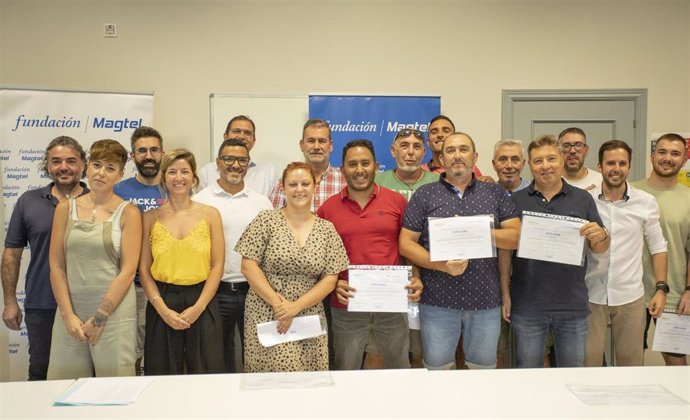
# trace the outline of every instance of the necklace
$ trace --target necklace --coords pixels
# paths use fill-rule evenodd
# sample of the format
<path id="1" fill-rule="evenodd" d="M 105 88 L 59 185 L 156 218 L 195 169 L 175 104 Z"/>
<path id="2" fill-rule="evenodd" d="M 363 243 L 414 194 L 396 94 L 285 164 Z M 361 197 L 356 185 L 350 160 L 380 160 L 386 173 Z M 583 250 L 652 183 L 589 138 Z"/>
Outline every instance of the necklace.
<path id="1" fill-rule="evenodd" d="M 91 222 L 95 222 L 96 216 L 96 209 L 95 207 L 92 209 L 92 213 Z"/>

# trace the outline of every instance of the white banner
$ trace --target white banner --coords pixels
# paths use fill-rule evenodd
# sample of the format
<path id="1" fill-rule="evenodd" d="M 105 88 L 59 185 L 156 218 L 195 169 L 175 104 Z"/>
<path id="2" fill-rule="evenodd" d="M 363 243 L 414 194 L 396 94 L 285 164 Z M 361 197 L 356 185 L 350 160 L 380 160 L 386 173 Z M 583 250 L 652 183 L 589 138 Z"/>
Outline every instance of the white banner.
<path id="1" fill-rule="evenodd" d="M 0 167 L 2 175 L 3 196 L 3 243 L 12 212 L 19 196 L 25 191 L 46 186 L 50 181 L 39 169 L 47 145 L 53 138 L 64 135 L 74 138 L 87 150 L 94 141 L 106 138 L 117 140 L 129 151 L 131 134 L 137 127 L 153 125 L 153 94 L 141 94 L 32 90 L 0 88 Z M 10 331 L 3 324 L 0 328 L 0 343 L 8 342 L 8 352 L 2 351 L 0 358 L 0 381 L 26 380 L 28 368 L 28 342 L 24 325 L 20 331 Z M 30 253 L 28 247 L 23 254 L 17 296 L 22 312 L 24 297 L 24 278 Z M 124 177 L 132 176 L 135 170 L 129 162 Z"/>

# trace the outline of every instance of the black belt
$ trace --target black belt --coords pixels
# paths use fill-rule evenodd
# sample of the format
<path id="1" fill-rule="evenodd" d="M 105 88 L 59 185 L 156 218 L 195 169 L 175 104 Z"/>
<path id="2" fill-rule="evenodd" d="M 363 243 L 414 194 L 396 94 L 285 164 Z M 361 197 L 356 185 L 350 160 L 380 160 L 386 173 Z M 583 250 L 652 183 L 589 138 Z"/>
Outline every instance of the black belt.
<path id="1" fill-rule="evenodd" d="M 219 290 L 223 292 L 230 293 L 247 293 L 249 289 L 249 285 L 246 281 L 240 282 L 224 282 L 220 281 Z"/>

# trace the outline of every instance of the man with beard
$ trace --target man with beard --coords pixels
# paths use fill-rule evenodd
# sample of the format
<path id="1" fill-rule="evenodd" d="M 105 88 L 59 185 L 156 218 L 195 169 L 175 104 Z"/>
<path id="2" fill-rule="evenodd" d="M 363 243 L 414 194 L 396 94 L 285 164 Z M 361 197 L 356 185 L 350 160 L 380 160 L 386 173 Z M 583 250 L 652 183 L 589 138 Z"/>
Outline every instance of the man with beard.
<path id="1" fill-rule="evenodd" d="M 268 197 L 276 184 L 275 166 L 253 160 L 251 160 L 247 172 L 244 178 L 244 182 L 257 192 Z M 230 120 L 227 125 L 223 136 L 224 140 L 231 139 L 236 139 L 242 141 L 250 153 L 256 143 L 256 128 L 254 122 L 247 115 L 237 115 Z M 221 174 L 216 163 L 212 161 L 205 165 L 198 171 L 199 183 L 199 191 L 210 185 L 214 185 L 216 180 L 218 180 Z"/>
<path id="2" fill-rule="evenodd" d="M 554 339 L 554 348 L 557 367 L 584 367 L 589 308 L 587 287 L 585 280 L 587 261 L 581 266 L 527 258 L 514 257 L 512 263 L 513 269 L 510 288 L 510 303 L 507 308 L 504 301 L 504 318 L 512 323 L 516 345 L 517 368 L 534 368 L 543 366 L 544 345 L 548 333 L 552 332 Z M 563 157 L 555 136 L 545 135 L 533 140 L 528 147 L 528 156 L 533 182 L 525 189 L 516 192 L 511 196 L 519 213 L 524 216 L 524 211 L 572 217 L 588 221 L 579 228 L 579 234 L 585 237 L 585 246 L 595 253 L 605 252 L 609 247 L 611 239 L 602 222 L 593 199 L 590 194 L 563 181 L 562 176 L 564 170 Z"/>
<path id="3" fill-rule="evenodd" d="M 344 244 L 351 265 L 400 265 L 400 258 L 397 240 L 406 203 L 404 196 L 374 183 L 378 167 L 372 142 L 368 140 L 352 140 L 344 146 L 342 169 L 347 185 L 338 195 L 334 195 L 319 207 L 316 215 L 333 223 Z M 356 291 L 348 285 L 348 271 L 339 273 L 336 289 L 331 297 L 335 358 L 335 367 L 339 370 L 356 370 L 360 368 L 369 336 L 373 335 L 383 359 L 384 368 L 409 368 L 408 352 L 409 340 L 407 313 L 373 312 L 350 312 L 346 309 L 350 298 L 356 298 Z M 414 281 L 407 288 L 415 291 L 409 298 L 414 301 L 418 299 L 421 292 L 421 283 Z"/>
<path id="4" fill-rule="evenodd" d="M 668 255 L 666 244 L 659 221 L 659 206 L 653 196 L 628 184 L 627 179 L 630 172 L 632 150 L 624 141 L 613 140 L 603 143 L 599 150 L 599 167 L 604 181 L 590 192 L 596 204 L 600 217 L 612 236 L 610 249 L 602 254 L 589 253 L 587 274 L 585 278 L 588 289 L 590 314 L 588 320 L 588 330 L 585 363 L 588 367 L 602 367 L 607 326 L 610 321 L 615 349 L 615 361 L 617 366 L 642 366 L 644 354 L 642 343 L 645 327 L 645 293 L 643 282 L 642 252 L 645 242 L 651 256 L 656 287 L 649 306 L 649 314 L 656 318 L 661 315 L 665 304 Z"/>
<path id="5" fill-rule="evenodd" d="M 65 136 L 61 136 L 52 140 L 46 149 L 41 168 L 52 181 L 45 187 L 25 192 L 19 198 L 13 211 L 5 239 L 1 270 L 4 301 L 3 321 L 10 330 L 20 330 L 23 317 L 17 301 L 16 290 L 23 250 L 28 244 L 31 250 L 31 255 L 25 281 L 24 319 L 27 331 L 29 344 L 29 380 L 46 380 L 51 343 L 53 324 L 57 306 L 51 289 L 48 259 L 54 210 L 60 200 L 79 197 L 89 191 L 85 183 L 79 181 L 85 174 L 86 154 L 82 147 L 75 139 Z"/>
<path id="6" fill-rule="evenodd" d="M 345 181 L 339 168 L 330 165 L 329 159 L 333 149 L 333 145 L 329 123 L 319 119 L 310 119 L 304 124 L 302 137 L 299 142 L 300 148 L 304 156 L 304 160 L 312 169 L 316 177 L 316 183 L 311 206 L 312 213 L 316 211 L 327 199 L 341 191 L 344 185 Z M 284 207 L 286 203 L 282 182 L 278 182 L 270 195 L 270 199 L 273 205 L 277 209 Z"/>
<path id="7" fill-rule="evenodd" d="M 421 170 L 421 163 L 426 151 L 424 144 L 424 137 L 422 132 L 416 129 L 402 128 L 396 135 L 390 148 L 391 153 L 396 161 L 396 168 L 378 173 L 376 177 L 376 183 L 401 194 L 409 201 L 415 191 L 421 186 L 438 181 L 439 175 L 433 172 Z M 421 335 L 419 329 L 410 329 L 410 345 L 411 363 L 413 368 L 423 368 Z M 372 339 L 367 347 L 367 357 L 365 361 L 365 368 L 381 368 L 383 362 Z"/>
<path id="8" fill-rule="evenodd" d="M 223 142 L 219 148 L 216 164 L 221 175 L 215 184 L 209 185 L 194 196 L 193 200 L 217 208 L 221 215 L 225 241 L 225 260 L 224 271 L 217 293 L 223 329 L 223 355 L 226 373 L 237 373 L 238 369 L 235 363 L 235 327 L 238 327 L 242 347 L 244 343 L 244 309 L 246 296 L 249 288 L 246 278 L 241 274 L 241 255 L 234 250 L 237 242 L 249 224 L 260 211 L 273 208 L 267 197 L 255 191 L 249 186 L 245 184 L 244 179 L 250 164 L 250 158 L 247 146 L 240 140 L 230 139 Z"/>
<path id="9" fill-rule="evenodd" d="M 514 192 L 525 188 L 530 184 L 520 176 L 526 162 L 525 159 L 521 141 L 514 139 L 504 139 L 496 143 L 494 147 L 494 155 L 492 160 L 492 164 L 497 174 L 498 179 L 498 183 L 510 196 Z"/>
<path id="10" fill-rule="evenodd" d="M 376 182 L 380 185 L 400 193 L 409 200 L 416 189 L 426 184 L 438 181 L 439 177 L 434 172 L 424 171 L 421 167 L 421 163 L 426 151 L 424 144 L 424 139 L 423 134 L 420 130 L 404 128 L 398 131 L 390 148 L 391 154 L 396 161 L 396 167 L 392 169 L 376 174 Z"/>
<path id="11" fill-rule="evenodd" d="M 161 206 L 165 201 L 159 188 L 160 172 L 160 166 L 164 152 L 162 137 L 158 131 L 150 127 L 143 126 L 136 129 L 131 136 L 131 152 L 130 156 L 137 169 L 137 174 L 133 177 L 124 180 L 115 185 L 114 192 L 123 199 L 129 201 L 137 206 L 141 213 Z M 144 353 L 146 298 L 137 273 L 134 279 L 137 304 L 137 350 L 136 373 L 140 374 L 142 360 Z"/>
<path id="12" fill-rule="evenodd" d="M 690 189 L 678 182 L 678 174 L 687 161 L 687 144 L 683 137 L 674 133 L 663 134 L 657 141 L 655 149 L 651 156 L 653 170 L 647 179 L 634 182 L 634 186 L 653 195 L 659 203 L 661 228 L 668 243 L 668 285 L 665 309 L 686 316 L 690 315 Z M 647 304 L 650 305 L 650 300 L 656 293 L 653 259 L 646 250 L 643 256 L 644 276 Z M 667 365 L 687 365 L 687 355 L 663 352 L 662 355 Z"/>
<path id="13" fill-rule="evenodd" d="M 432 153 L 432 159 L 428 162 L 420 166 L 423 170 L 440 174 L 444 173 L 445 169 L 441 162 L 440 157 L 442 153 L 442 149 L 445 138 L 455 132 L 455 126 L 449 117 L 443 115 L 439 115 L 431 119 L 428 129 L 427 141 Z M 482 181 L 494 182 L 490 176 L 483 176 L 478 167 L 474 166 L 472 170 L 476 178 Z"/>
<path id="14" fill-rule="evenodd" d="M 565 172 L 563 176 L 570 185 L 589 191 L 596 187 L 601 185 L 602 179 L 601 173 L 588 168 L 583 165 L 588 154 L 589 148 L 584 131 L 576 127 L 572 127 L 564 130 L 558 135 L 558 142 L 563 155 Z"/>
<path id="15" fill-rule="evenodd" d="M 399 240 L 401 255 L 420 268 L 425 290 L 420 305 L 421 330 L 424 352 L 424 365 L 429 369 L 436 370 L 453 369 L 456 365 L 455 352 L 459 337 L 462 333 L 466 366 L 472 369 L 490 369 L 496 367 L 496 353 L 500 330 L 501 308 L 501 293 L 498 257 L 466 260 L 430 261 L 430 250 L 429 218 L 443 218 L 492 214 L 494 219 L 492 234 L 499 251 L 516 249 L 520 224 L 513 202 L 500 186 L 490 183 L 478 182 L 472 171 L 478 156 L 472 138 L 465 133 L 456 132 L 448 135 L 443 143 L 440 160 L 445 169 L 438 182 L 425 185 L 419 188 L 412 197 L 406 210 Z"/>

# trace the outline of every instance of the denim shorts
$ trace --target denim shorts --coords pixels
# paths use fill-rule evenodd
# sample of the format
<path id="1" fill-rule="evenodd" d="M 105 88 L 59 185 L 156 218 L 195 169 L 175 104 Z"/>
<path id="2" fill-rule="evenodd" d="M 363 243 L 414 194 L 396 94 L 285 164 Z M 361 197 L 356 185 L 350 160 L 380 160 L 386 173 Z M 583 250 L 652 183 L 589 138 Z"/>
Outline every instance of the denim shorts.
<path id="1" fill-rule="evenodd" d="M 421 330 L 424 352 L 424 364 L 429 369 L 449 369 L 455 365 L 455 352 L 460 335 L 463 334 L 463 346 L 467 367 L 472 368 L 495 368 L 497 344 L 500 334 L 501 307 L 483 310 L 465 311 L 420 304 L 420 314 Z"/>

